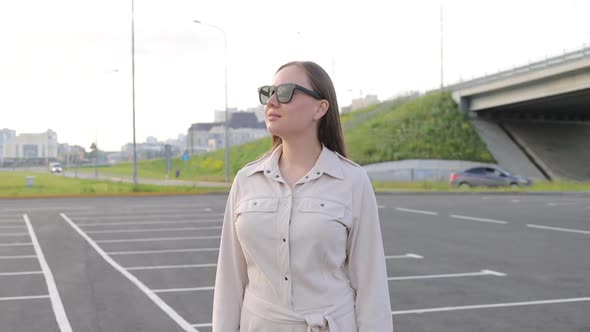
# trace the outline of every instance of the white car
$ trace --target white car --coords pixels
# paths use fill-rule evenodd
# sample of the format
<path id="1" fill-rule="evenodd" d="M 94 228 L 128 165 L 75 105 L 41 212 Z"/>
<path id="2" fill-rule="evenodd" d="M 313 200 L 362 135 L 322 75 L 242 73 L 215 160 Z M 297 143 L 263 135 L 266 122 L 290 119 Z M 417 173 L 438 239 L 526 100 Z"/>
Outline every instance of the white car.
<path id="1" fill-rule="evenodd" d="M 62 172 L 62 168 L 60 163 L 50 163 L 50 171 L 53 173 L 60 173 Z"/>

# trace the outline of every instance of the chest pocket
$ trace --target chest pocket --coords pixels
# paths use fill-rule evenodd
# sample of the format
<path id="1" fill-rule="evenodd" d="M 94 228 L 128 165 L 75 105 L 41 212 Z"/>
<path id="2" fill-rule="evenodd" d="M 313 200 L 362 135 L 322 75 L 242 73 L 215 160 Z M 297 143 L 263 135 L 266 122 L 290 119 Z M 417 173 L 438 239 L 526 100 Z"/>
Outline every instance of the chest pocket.
<path id="1" fill-rule="evenodd" d="M 303 198 L 299 205 L 298 211 L 306 213 L 319 213 L 330 217 L 344 224 L 343 220 L 345 213 L 346 207 L 339 203 L 332 201 L 324 200 L 316 198 Z"/>
<path id="2" fill-rule="evenodd" d="M 256 199 L 252 199 L 241 202 L 238 206 L 236 210 L 236 214 L 251 213 L 262 212 L 260 213 L 269 212 L 276 212 L 278 207 L 278 199 L 274 198 L 260 198 Z"/>

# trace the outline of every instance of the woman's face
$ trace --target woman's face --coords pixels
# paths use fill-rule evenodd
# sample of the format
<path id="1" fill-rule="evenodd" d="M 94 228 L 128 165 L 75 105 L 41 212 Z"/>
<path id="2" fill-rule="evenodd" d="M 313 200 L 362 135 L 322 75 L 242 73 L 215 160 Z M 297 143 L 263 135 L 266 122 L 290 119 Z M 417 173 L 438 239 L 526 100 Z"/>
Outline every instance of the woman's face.
<path id="1" fill-rule="evenodd" d="M 317 127 L 321 118 L 328 109 L 328 102 L 325 100 L 318 100 L 296 89 L 290 102 L 285 104 L 279 103 L 275 94 L 268 100 L 265 109 L 265 119 L 266 125 L 270 134 L 276 136 L 280 137 L 284 140 L 290 137 L 298 137 L 304 135 L 317 135 Z M 313 90 L 305 71 L 301 68 L 295 65 L 291 65 L 282 69 L 276 73 L 271 84 L 277 86 L 287 83 L 294 83 L 302 86 L 308 89 Z"/>

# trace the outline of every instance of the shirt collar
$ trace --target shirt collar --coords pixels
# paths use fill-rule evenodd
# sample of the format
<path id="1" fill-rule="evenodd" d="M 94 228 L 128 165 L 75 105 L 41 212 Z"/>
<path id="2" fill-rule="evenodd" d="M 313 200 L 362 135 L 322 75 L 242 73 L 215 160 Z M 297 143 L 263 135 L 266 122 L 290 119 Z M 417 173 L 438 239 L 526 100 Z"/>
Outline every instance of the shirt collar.
<path id="1" fill-rule="evenodd" d="M 344 179 L 344 174 L 341 161 L 338 155 L 323 145 L 322 146 L 322 150 L 315 164 L 305 177 L 305 179 L 310 180 L 320 177 L 322 174 L 326 174 L 335 178 L 342 180 Z M 263 172 L 265 176 L 280 179 L 279 160 L 282 153 L 282 145 L 279 145 L 267 158 L 253 167 L 247 175 L 250 176 L 258 172 Z"/>

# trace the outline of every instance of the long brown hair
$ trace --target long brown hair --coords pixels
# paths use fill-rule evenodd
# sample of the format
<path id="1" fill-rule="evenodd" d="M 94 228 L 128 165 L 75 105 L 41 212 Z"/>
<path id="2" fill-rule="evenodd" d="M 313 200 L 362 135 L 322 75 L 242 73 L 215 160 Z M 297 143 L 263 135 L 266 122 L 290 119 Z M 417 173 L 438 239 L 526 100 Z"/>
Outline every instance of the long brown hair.
<path id="1" fill-rule="evenodd" d="M 329 149 L 338 153 L 346 158 L 346 152 L 343 137 L 339 114 L 339 109 L 337 101 L 335 89 L 332 81 L 327 73 L 322 67 L 315 63 L 310 61 L 293 61 L 280 66 L 277 73 L 284 68 L 293 65 L 297 66 L 304 70 L 311 84 L 312 89 L 317 92 L 325 99 L 329 102 L 329 107 L 326 113 L 321 119 L 318 128 L 318 136 L 320 143 Z M 272 150 L 282 143 L 282 138 L 272 135 Z"/>

